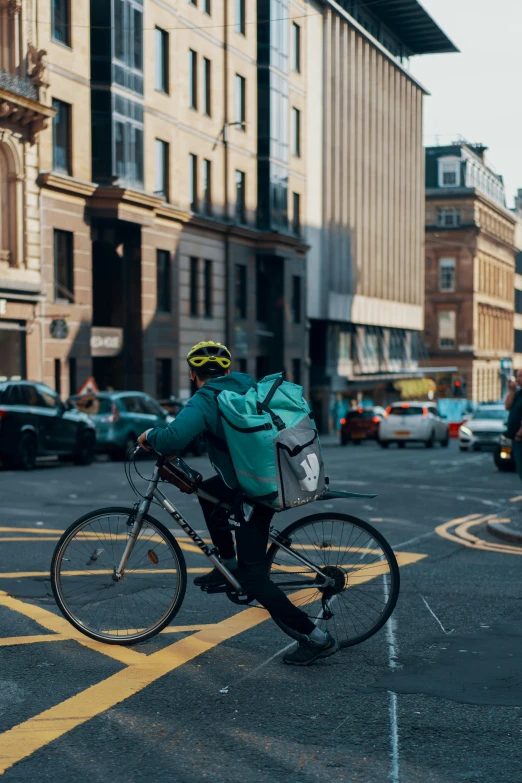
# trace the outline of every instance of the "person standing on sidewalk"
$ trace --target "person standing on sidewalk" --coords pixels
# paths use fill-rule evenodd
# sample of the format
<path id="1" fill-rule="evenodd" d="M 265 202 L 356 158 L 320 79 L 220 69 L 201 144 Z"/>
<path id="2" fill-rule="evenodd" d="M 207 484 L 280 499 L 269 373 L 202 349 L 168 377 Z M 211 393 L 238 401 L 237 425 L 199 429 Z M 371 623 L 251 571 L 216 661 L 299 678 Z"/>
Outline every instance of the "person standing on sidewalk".
<path id="1" fill-rule="evenodd" d="M 516 372 L 516 380 L 511 381 L 509 385 L 509 390 L 505 400 L 505 407 L 509 412 L 507 424 L 506 436 L 512 440 L 512 452 L 515 463 L 518 476 L 522 481 L 522 368 Z"/>

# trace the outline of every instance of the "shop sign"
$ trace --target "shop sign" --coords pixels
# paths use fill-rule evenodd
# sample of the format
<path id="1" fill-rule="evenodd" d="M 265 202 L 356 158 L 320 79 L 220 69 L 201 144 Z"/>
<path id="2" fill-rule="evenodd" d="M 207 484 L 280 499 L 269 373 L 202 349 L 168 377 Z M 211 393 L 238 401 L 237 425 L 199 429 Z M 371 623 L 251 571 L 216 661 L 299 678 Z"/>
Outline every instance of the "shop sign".
<path id="1" fill-rule="evenodd" d="M 123 346 L 123 329 L 110 327 L 91 327 L 91 333 L 90 344 L 92 357 L 116 357 L 121 353 Z"/>
<path id="2" fill-rule="evenodd" d="M 431 400 L 437 388 L 434 380 L 425 378 L 418 378 L 416 379 L 411 379 L 397 380 L 394 384 L 394 388 L 399 391 L 402 399 L 421 399 L 427 397 Z"/>
<path id="3" fill-rule="evenodd" d="M 55 339 L 66 339 L 69 334 L 69 328 L 67 322 L 63 319 L 56 319 L 51 322 L 50 327 L 50 332 L 51 336 Z"/>

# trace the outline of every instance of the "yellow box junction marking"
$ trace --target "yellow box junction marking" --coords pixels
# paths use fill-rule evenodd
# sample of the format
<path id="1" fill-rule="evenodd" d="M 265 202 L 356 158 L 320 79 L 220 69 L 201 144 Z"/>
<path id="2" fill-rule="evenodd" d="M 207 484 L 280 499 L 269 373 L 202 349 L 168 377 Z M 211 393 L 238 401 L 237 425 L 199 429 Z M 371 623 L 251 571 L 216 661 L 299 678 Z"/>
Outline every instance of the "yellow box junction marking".
<path id="1" fill-rule="evenodd" d="M 198 630 L 195 634 L 184 638 L 150 655 L 139 653 L 124 647 L 98 643 L 78 633 L 68 622 L 47 610 L 26 603 L 0 592 L 0 604 L 25 615 L 58 635 L 61 639 L 73 639 L 90 648 L 128 664 L 126 668 L 95 685 L 14 727 L 0 735 L 0 775 L 12 766 L 70 731 L 132 696 L 163 676 L 236 635 L 257 626 L 268 618 L 269 614 L 266 610 L 255 607 L 246 609 L 227 619 L 212 625 L 202 626 L 179 626 L 165 631 Z M 316 601 L 316 591 L 302 590 L 291 595 L 292 602 L 300 606 Z M 358 571 L 358 583 L 369 581 L 388 570 L 384 562 L 375 572 L 363 568 Z M 404 552 L 396 554 L 399 565 L 411 564 L 428 557 L 424 554 Z M 38 636 L 38 641 L 48 641 L 46 637 Z M 23 644 L 27 637 L 21 637 Z"/>
<path id="2" fill-rule="evenodd" d="M 9 536 L 0 535 L 0 542 L 25 542 L 48 541 L 58 541 L 64 530 L 26 527 L 12 527 L 0 526 L 0 534 L 7 533 L 17 534 Z M 177 542 L 182 550 L 202 555 L 203 554 L 200 548 L 184 537 L 180 536 L 175 536 Z M 99 539 L 97 532 L 85 530 L 80 537 L 87 539 Z M 118 534 L 111 537 L 116 540 L 127 540 L 127 534 Z M 152 536 L 146 540 L 154 541 L 164 541 L 158 536 Z M 29 535 L 20 536 L 20 533 L 37 534 L 29 536 Z M 204 538 L 205 543 L 211 543 L 211 539 Z"/>

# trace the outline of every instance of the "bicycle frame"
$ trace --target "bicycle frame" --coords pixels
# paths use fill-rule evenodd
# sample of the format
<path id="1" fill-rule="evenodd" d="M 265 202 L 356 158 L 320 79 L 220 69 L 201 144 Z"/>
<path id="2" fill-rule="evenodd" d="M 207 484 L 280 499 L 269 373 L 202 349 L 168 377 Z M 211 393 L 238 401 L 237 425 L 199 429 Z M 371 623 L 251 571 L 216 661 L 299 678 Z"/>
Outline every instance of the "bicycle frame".
<path id="1" fill-rule="evenodd" d="M 160 457 L 157 461 L 145 495 L 139 506 L 119 565 L 114 575 L 117 580 L 123 579 L 125 568 L 135 543 L 142 529 L 145 515 L 149 512 L 153 499 L 157 500 L 164 509 L 188 535 L 226 579 L 234 590 L 243 595 L 242 586 L 222 562 L 215 547 L 207 545 L 194 529 L 169 500 L 158 488 L 160 477 L 160 471 L 164 458 Z M 334 580 L 327 576 L 309 560 L 287 546 L 277 530 L 271 528 L 269 534 L 269 541 L 275 544 L 297 561 L 311 569 L 323 579 L 322 587 L 326 587 L 334 584 Z M 217 505 L 221 500 L 201 490 L 197 490 L 195 495 Z M 233 511 L 230 506 L 223 503 L 222 507 L 228 511 Z"/>

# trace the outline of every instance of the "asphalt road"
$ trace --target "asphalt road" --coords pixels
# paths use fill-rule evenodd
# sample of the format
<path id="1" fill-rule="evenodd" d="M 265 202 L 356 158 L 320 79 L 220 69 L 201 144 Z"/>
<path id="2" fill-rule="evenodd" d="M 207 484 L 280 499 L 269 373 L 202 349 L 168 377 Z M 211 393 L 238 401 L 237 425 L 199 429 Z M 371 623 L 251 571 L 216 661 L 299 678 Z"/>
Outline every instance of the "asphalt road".
<path id="1" fill-rule="evenodd" d="M 488 517 L 520 518 L 522 487 L 516 475 L 497 473 L 489 453 L 460 454 L 454 442 L 447 448 L 380 449 L 374 444 L 324 447 L 332 486 L 379 494 L 375 500 L 335 501 L 327 505 L 373 521 L 397 550 L 425 556 L 401 569 L 402 590 L 392 621 L 372 639 L 306 669 L 283 666 L 280 653 L 290 642 L 270 620 L 260 622 L 261 610 L 236 607 L 223 595 L 205 596 L 190 583 L 185 602 L 169 632 L 131 649 L 91 644 L 60 619 L 51 596 L 47 574 L 58 531 L 91 508 L 132 502 L 121 464 L 98 462 L 87 469 L 63 465 L 43 466 L 29 474 L 0 471 L 0 772 L 7 783 L 90 780 L 94 783 L 182 782 L 247 783 L 385 783 L 522 783 L 522 660 L 521 549 L 492 539 L 485 529 Z M 199 531 L 205 529 L 196 500 L 172 492 L 167 493 Z M 188 568 L 206 566 L 203 555 L 185 550 Z M 297 512 L 285 513 L 276 520 L 282 528 Z M 200 458 L 191 462 L 201 470 L 206 462 Z"/>

